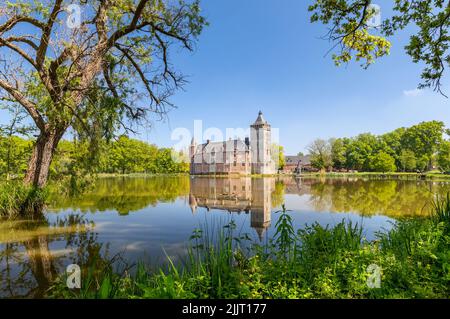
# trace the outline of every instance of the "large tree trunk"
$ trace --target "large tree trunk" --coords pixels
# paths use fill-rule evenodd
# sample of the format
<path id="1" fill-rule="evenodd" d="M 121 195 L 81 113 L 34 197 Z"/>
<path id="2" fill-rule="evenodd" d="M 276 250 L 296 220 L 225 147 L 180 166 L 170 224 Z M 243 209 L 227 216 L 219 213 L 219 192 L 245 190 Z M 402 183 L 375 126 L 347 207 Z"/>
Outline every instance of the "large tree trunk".
<path id="1" fill-rule="evenodd" d="M 57 271 L 53 261 L 53 257 L 49 248 L 49 238 L 46 236 L 40 236 L 24 242 L 24 246 L 26 249 L 29 267 L 37 285 L 35 288 L 30 291 L 30 297 L 35 298 L 43 298 L 45 292 L 46 292 L 57 275 Z"/>
<path id="2" fill-rule="evenodd" d="M 40 188 L 44 187 L 46 184 L 48 179 L 50 166 L 53 159 L 54 153 L 57 146 L 65 131 L 61 129 L 59 130 L 54 130 L 41 132 L 35 144 L 31 158 L 29 162 L 25 180 L 25 184 L 34 186 Z"/>

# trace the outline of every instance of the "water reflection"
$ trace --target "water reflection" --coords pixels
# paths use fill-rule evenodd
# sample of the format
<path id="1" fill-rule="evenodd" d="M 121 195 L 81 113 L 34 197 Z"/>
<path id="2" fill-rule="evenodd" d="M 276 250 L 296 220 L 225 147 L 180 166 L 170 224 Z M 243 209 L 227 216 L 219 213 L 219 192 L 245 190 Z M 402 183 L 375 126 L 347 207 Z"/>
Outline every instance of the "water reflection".
<path id="1" fill-rule="evenodd" d="M 192 212 L 195 213 L 198 207 L 205 207 L 208 211 L 211 209 L 225 210 L 231 213 L 239 213 L 243 212 L 250 215 L 250 223 L 252 228 L 255 229 L 261 240 L 265 231 L 269 228 L 271 223 L 272 203 L 272 194 L 275 190 L 275 178 L 256 179 L 248 178 L 217 178 L 219 179 L 199 177 L 190 179 L 190 185 L 189 204 Z"/>
<path id="2" fill-rule="evenodd" d="M 51 197 L 49 211 L 61 211 L 69 209 L 77 210 L 81 212 L 94 212 L 115 211 L 122 215 L 126 215 L 131 212 L 140 210 L 150 206 L 155 206 L 159 203 L 174 202 L 177 198 L 189 195 L 189 176 L 156 176 L 158 177 L 142 178 L 123 177 L 119 178 L 103 178 L 98 180 L 92 188 L 80 196 L 73 196 L 73 197 L 61 195 L 56 189 Z"/>
<path id="3" fill-rule="evenodd" d="M 287 200 L 292 206 L 286 208 L 293 210 L 306 210 L 336 212 L 350 212 L 367 216 L 378 214 L 391 217 L 426 215 L 429 211 L 427 206 L 436 194 L 444 194 L 450 190 L 449 182 L 397 180 L 376 180 L 357 178 L 324 179 L 312 178 L 226 178 L 192 177 L 186 176 L 170 177 L 161 176 L 149 178 L 110 178 L 100 179 L 92 189 L 81 196 L 75 197 L 62 196 L 55 193 L 48 211 L 57 212 L 69 210 L 76 210 L 80 212 L 100 212 L 115 211 L 122 216 L 164 203 L 174 203 L 179 199 L 186 199 L 194 207 L 215 208 L 232 212 L 249 212 L 259 206 L 264 212 L 279 207 Z M 292 197 L 302 199 L 302 205 Z"/>
<path id="4" fill-rule="evenodd" d="M 283 202 L 291 212 L 295 227 L 303 227 L 306 222 L 332 223 L 341 221 L 342 216 L 356 216 L 358 220 L 368 221 L 372 233 L 381 229 L 381 224 L 390 218 L 425 216 L 429 213 L 430 203 L 436 194 L 444 194 L 450 190 L 449 182 L 386 180 L 376 180 L 353 178 L 344 179 L 258 178 L 219 178 L 182 176 L 174 177 L 159 176 L 150 178 L 112 178 L 100 179 L 93 188 L 81 196 L 73 197 L 63 196 L 54 191 L 46 214 L 35 220 L 0 220 L 0 297 L 39 297 L 43 295 L 50 282 L 63 272 L 68 264 L 77 263 L 85 271 L 87 265 L 107 262 L 109 256 L 126 251 L 131 262 L 143 260 L 148 253 L 151 262 L 166 256 L 163 250 L 174 260 L 185 252 L 186 240 L 207 215 L 212 220 L 228 213 L 244 226 L 243 232 L 256 232 L 260 240 L 266 234 L 273 235 L 277 216 L 273 212 L 279 210 Z"/>
<path id="5" fill-rule="evenodd" d="M 63 272 L 68 264 L 75 263 L 81 266 L 86 265 L 91 265 L 95 262 L 101 261 L 103 257 L 108 255 L 107 249 L 102 249 L 103 244 L 97 242 L 97 234 L 91 230 L 95 226 L 80 215 L 70 215 L 63 218 L 57 218 L 55 222 L 50 223 L 42 216 L 36 220 L 30 220 L 0 221 L 1 232 L 0 243 L 0 296 L 11 298 L 38 298 L 43 297 L 50 284 Z"/>
<path id="6" fill-rule="evenodd" d="M 396 180 L 374 180 L 366 179 L 351 178 L 347 179 L 306 179 L 301 181 L 302 187 L 302 192 L 308 199 L 307 206 L 315 211 L 338 212 L 344 213 L 351 212 L 364 216 L 381 215 L 395 218 L 425 216 L 430 213 L 431 203 L 437 194 L 443 195 L 450 191 L 450 184 L 446 182 L 420 181 Z M 288 186 L 286 194 L 298 194 L 297 190 L 292 191 Z"/>

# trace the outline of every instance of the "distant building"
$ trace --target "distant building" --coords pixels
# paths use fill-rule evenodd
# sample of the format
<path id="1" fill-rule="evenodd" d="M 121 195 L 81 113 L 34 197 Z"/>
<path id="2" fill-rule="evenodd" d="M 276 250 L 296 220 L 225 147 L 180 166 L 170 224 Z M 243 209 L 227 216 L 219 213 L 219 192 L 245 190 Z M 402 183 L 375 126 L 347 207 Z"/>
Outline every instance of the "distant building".
<path id="1" fill-rule="evenodd" d="M 239 175 L 258 174 L 276 174 L 275 161 L 272 159 L 271 128 L 270 124 L 264 119 L 262 112 L 259 112 L 257 119 L 250 127 L 250 138 L 230 140 L 221 142 L 212 142 L 208 140 L 206 143 L 197 145 L 193 138 L 190 146 L 190 173 L 193 175 L 212 174 L 229 175 L 235 174 Z"/>
<path id="2" fill-rule="evenodd" d="M 285 165 L 282 172 L 287 173 L 298 174 L 304 172 L 314 171 L 314 169 L 311 165 L 311 160 L 309 155 L 305 155 L 307 156 L 285 156 Z"/>

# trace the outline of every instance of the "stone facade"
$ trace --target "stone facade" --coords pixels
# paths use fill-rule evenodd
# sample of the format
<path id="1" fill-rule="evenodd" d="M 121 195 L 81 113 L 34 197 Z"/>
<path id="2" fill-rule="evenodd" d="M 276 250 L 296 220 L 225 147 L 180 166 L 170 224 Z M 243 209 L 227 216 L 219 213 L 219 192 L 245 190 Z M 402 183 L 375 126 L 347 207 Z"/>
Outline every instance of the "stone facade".
<path id="1" fill-rule="evenodd" d="M 207 143 L 197 145 L 193 138 L 190 147 L 190 174 L 195 175 L 215 174 L 222 175 L 238 175 L 261 174 L 276 174 L 275 163 L 272 158 L 271 131 L 271 126 L 263 117 L 260 111 L 254 124 L 250 126 L 250 138 L 245 138 L 245 140 L 238 139 L 221 142 L 212 142 L 208 140 Z"/>

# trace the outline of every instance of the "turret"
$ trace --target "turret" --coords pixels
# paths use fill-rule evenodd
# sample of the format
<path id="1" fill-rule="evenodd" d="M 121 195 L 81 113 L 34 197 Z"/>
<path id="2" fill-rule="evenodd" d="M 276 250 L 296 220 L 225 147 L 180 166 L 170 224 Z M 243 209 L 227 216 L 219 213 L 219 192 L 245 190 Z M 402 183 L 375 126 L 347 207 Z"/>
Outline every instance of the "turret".
<path id="1" fill-rule="evenodd" d="M 272 158 L 271 135 L 271 127 L 269 123 L 265 120 L 261 111 L 260 111 L 256 120 L 251 126 L 251 134 L 252 168 L 252 174 L 275 174 L 275 166 Z"/>
<path id="2" fill-rule="evenodd" d="M 190 168 L 190 172 L 191 174 L 195 174 L 195 164 L 194 166 L 195 161 L 195 157 L 197 145 L 194 138 L 192 138 L 191 143 L 189 149 Z"/>

